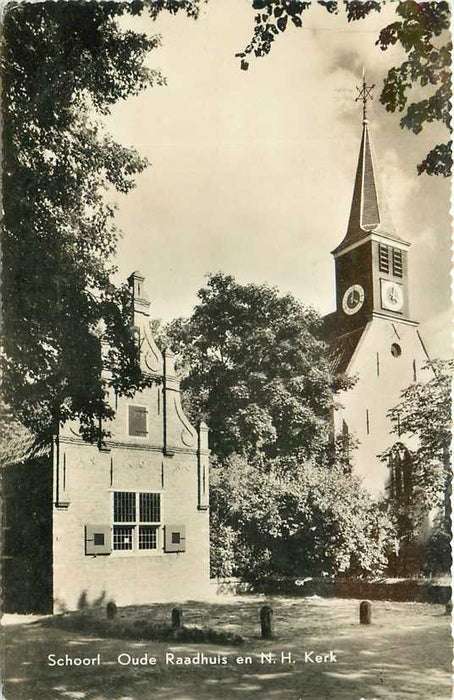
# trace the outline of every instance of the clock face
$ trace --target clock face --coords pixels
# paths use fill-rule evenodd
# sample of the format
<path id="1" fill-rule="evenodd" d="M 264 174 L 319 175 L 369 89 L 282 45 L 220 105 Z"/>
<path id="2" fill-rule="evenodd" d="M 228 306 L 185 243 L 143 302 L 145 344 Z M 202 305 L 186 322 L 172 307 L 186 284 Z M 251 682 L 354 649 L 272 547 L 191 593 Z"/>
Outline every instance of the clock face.
<path id="1" fill-rule="evenodd" d="M 381 298 L 382 308 L 398 312 L 402 309 L 404 302 L 404 295 L 402 285 L 388 280 L 381 280 Z"/>
<path id="2" fill-rule="evenodd" d="M 365 297 L 365 293 L 363 288 L 360 284 L 355 284 L 347 289 L 344 294 L 342 302 L 342 307 L 344 312 L 348 315 L 352 315 L 359 311 L 362 306 L 364 302 Z"/>

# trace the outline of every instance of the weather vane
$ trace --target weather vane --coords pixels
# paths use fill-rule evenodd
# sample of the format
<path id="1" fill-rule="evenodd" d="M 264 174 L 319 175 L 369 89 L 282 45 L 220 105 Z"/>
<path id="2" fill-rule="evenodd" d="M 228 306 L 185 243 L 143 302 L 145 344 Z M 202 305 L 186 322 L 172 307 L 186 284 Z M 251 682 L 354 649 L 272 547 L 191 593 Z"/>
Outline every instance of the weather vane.
<path id="1" fill-rule="evenodd" d="M 373 99 L 371 92 L 374 88 L 375 84 L 368 86 L 367 87 L 365 75 L 365 71 L 363 68 L 362 84 L 360 89 L 358 86 L 356 88 L 359 94 L 355 100 L 355 102 L 361 100 L 363 103 L 363 121 L 366 121 L 367 117 L 367 101 Z"/>

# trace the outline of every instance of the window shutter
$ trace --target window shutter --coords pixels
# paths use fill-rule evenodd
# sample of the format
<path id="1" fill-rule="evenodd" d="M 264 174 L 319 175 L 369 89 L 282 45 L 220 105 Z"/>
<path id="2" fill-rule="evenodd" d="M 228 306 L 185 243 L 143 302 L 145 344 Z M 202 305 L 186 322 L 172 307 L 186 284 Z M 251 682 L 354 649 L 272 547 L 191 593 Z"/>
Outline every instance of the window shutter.
<path id="1" fill-rule="evenodd" d="M 134 436 L 147 436 L 147 410 L 145 407 L 133 406 L 129 406 L 129 435 Z"/>
<path id="2" fill-rule="evenodd" d="M 186 544 L 185 525 L 165 525 L 165 552 L 182 552 L 186 550 Z"/>
<path id="3" fill-rule="evenodd" d="M 402 252 L 397 249 L 393 249 L 393 275 L 399 277 L 403 277 L 403 259 Z"/>
<path id="4" fill-rule="evenodd" d="M 389 273 L 389 247 L 383 244 L 379 244 L 379 270 L 386 273 Z"/>
<path id="5" fill-rule="evenodd" d="M 85 555 L 103 555 L 111 553 L 111 530 L 109 525 L 85 525 Z"/>

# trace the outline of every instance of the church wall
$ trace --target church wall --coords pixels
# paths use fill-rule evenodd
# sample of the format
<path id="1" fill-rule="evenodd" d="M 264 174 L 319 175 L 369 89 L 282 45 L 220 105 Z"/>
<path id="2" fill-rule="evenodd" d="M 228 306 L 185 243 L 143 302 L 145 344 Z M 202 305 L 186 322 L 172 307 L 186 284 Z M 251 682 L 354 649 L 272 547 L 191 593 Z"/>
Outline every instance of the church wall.
<path id="1" fill-rule="evenodd" d="M 410 385 L 415 378 L 419 381 L 429 378 L 428 371 L 420 369 L 427 359 L 414 326 L 395 323 L 375 317 L 366 329 L 351 361 L 348 370 L 349 376 L 358 376 L 355 387 L 341 396 L 340 401 L 344 408 L 335 413 L 335 430 L 341 434 L 344 420 L 353 435 L 359 440 L 360 444 L 353 457 L 355 473 L 362 477 L 364 485 L 376 496 L 383 494 L 388 480 L 388 468 L 377 456 L 398 439 L 396 435 L 390 433 L 392 425 L 387 415 L 388 410 L 399 402 L 401 391 Z M 392 345 L 400 348 L 401 354 L 397 356 L 395 347 L 392 355 Z"/>

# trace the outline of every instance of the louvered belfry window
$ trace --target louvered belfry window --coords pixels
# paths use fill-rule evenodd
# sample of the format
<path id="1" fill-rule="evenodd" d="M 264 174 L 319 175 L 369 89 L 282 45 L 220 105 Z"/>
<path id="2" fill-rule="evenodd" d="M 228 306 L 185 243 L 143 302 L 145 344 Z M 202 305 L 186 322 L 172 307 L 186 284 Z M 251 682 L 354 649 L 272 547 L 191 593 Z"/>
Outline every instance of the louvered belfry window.
<path id="1" fill-rule="evenodd" d="M 382 272 L 389 273 L 390 268 L 389 259 L 389 247 L 383 244 L 379 244 L 379 270 Z"/>
<path id="2" fill-rule="evenodd" d="M 393 249 L 393 275 L 399 277 L 403 277 L 403 262 L 402 251 L 398 249 Z"/>
<path id="3" fill-rule="evenodd" d="M 147 407 L 131 405 L 128 408 L 128 419 L 129 427 L 128 431 L 130 436 L 146 437 L 148 432 L 147 427 Z"/>

